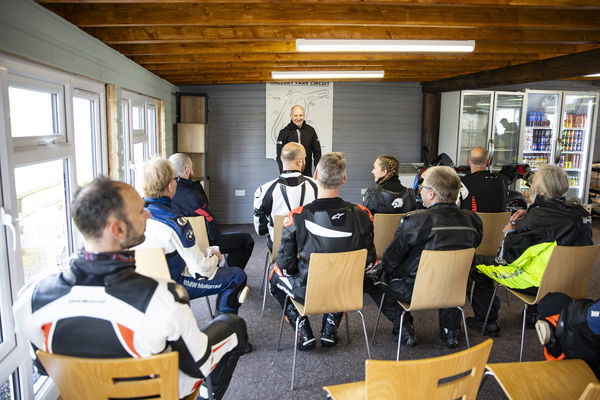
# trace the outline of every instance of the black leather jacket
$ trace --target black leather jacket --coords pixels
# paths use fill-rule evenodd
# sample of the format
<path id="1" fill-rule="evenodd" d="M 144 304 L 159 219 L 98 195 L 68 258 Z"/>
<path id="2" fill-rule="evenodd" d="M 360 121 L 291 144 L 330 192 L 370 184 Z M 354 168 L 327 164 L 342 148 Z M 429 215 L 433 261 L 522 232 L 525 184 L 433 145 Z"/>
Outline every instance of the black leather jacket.
<path id="1" fill-rule="evenodd" d="M 405 213 L 416 209 L 416 203 L 414 191 L 403 186 L 397 175 L 381 183 L 382 178 L 378 180 L 376 185 L 368 189 L 365 193 L 363 199 L 363 205 L 370 210 L 372 214 L 379 213 L 388 213 L 392 214 L 399 213 Z"/>
<path id="2" fill-rule="evenodd" d="M 580 205 L 568 205 L 564 203 L 564 199 L 546 199 L 539 195 L 528 209 L 527 213 L 518 221 L 514 231 L 507 233 L 502 242 L 496 259 L 496 263 L 505 264 L 513 263 L 528 248 L 537 244 L 556 241 L 558 245 L 569 246 L 577 246 L 592 245 L 592 224 L 591 217 Z"/>
<path id="3" fill-rule="evenodd" d="M 385 252 L 383 259 L 383 268 L 388 280 L 401 279 L 407 284 L 401 286 L 405 288 L 409 287 L 410 293 L 397 293 L 402 298 L 410 297 L 420 260 L 422 250 L 455 250 L 476 247 L 480 244 L 483 232 L 481 219 L 471 211 L 459 209 L 454 203 L 437 203 L 426 209 L 411 212 L 404 216 L 392 242 Z M 393 285 L 389 285 L 393 291 Z"/>
<path id="4" fill-rule="evenodd" d="M 462 178 L 463 183 L 469 192 L 468 196 L 461 200 L 461 208 L 471 210 L 475 212 L 484 212 L 489 213 L 498 212 L 502 212 L 506 210 L 506 206 L 508 189 L 507 178 L 503 175 L 490 172 L 486 170 L 472 173 Z"/>
<path id="5" fill-rule="evenodd" d="M 311 253 L 334 253 L 364 249 L 368 250 L 366 269 L 370 269 L 376 260 L 376 256 L 373 240 L 373 225 L 371 215 L 367 209 L 362 206 L 349 203 L 339 198 L 332 198 L 318 199 L 307 205 L 292 210 L 284 222 L 281 243 L 277 259 L 277 265 L 292 284 L 292 291 L 296 300 L 303 300 L 306 288 L 310 257 Z"/>
<path id="6" fill-rule="evenodd" d="M 300 130 L 300 142 L 304 147 L 306 152 L 305 167 L 304 171 L 301 172 L 307 176 L 312 176 L 312 163 L 314 158 L 314 166 L 316 167 L 321 157 L 321 146 L 315 129 L 304 121 L 301 127 L 299 129 L 292 120 L 290 123 L 281 130 L 278 135 L 276 147 L 276 160 L 278 164 L 280 173 L 283 172 L 283 165 L 280 158 L 282 149 L 284 145 L 290 142 L 298 142 L 298 135 L 297 130 Z"/>

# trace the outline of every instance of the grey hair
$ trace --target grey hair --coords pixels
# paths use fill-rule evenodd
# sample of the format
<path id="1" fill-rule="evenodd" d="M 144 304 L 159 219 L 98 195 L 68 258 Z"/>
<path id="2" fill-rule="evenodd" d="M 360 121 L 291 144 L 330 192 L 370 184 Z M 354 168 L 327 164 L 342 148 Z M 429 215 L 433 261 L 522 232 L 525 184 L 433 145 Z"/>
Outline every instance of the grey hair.
<path id="1" fill-rule="evenodd" d="M 424 177 L 427 183 L 436 194 L 440 203 L 453 203 L 457 200 L 461 185 L 460 177 L 457 174 L 454 169 L 446 166 L 435 166 L 427 169 L 424 174 Z"/>
<path id="2" fill-rule="evenodd" d="M 333 189 L 341 186 L 344 178 L 346 175 L 346 160 L 342 152 L 331 152 L 325 154 L 321 157 L 316 169 L 318 182 L 326 189 Z"/>
<path id="3" fill-rule="evenodd" d="M 189 156 L 183 153 L 176 153 L 171 155 L 168 160 L 171 164 L 177 176 L 181 176 L 184 174 L 186 166 L 192 161 Z"/>
<path id="4" fill-rule="evenodd" d="M 532 202 L 538 194 L 550 199 L 554 199 L 562 197 L 569 190 L 569 183 L 567 175 L 561 168 L 555 165 L 541 165 L 534 175 L 531 190 Z"/>

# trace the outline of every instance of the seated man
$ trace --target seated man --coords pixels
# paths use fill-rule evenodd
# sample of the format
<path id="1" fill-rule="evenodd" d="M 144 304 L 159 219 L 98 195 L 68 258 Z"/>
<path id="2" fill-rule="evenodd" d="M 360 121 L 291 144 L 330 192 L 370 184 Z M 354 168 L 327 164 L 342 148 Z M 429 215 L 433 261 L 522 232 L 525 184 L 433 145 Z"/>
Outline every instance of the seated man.
<path id="1" fill-rule="evenodd" d="M 310 204 L 292 210 L 285 219 L 281 244 L 271 281 L 271 291 L 283 308 L 286 295 L 300 302 L 304 302 L 311 253 L 334 253 L 364 249 L 368 249 L 367 268 L 371 268 L 376 258 L 373 241 L 373 229 L 372 218 L 368 210 L 362 206 L 346 202 L 339 197 L 340 189 L 347 179 L 346 170 L 346 161 L 342 153 L 334 152 L 323 155 L 318 164 L 314 175 L 318 186 L 318 198 Z M 321 346 L 326 347 L 334 347 L 338 340 L 337 329 L 342 317 L 342 313 L 331 313 L 323 316 L 321 335 Z M 299 325 L 298 350 L 308 350 L 315 347 L 315 340 L 307 317 L 302 317 Z M 290 301 L 284 311 L 294 330 L 297 318 L 301 316 Z"/>
<path id="2" fill-rule="evenodd" d="M 186 288 L 191 299 L 217 294 L 217 313 L 232 313 L 237 314 L 240 302 L 245 297 L 247 276 L 244 271 L 237 267 L 218 268 L 222 255 L 216 250 L 207 257 L 197 244 L 195 238 L 193 230 L 186 217 L 175 211 L 171 206 L 171 199 L 177 190 L 177 180 L 173 169 L 168 161 L 164 159 L 154 159 L 147 161 L 144 165 L 144 192 L 147 209 L 152 214 L 146 228 L 146 238 L 141 247 L 162 248 L 166 255 L 171 277 Z"/>
<path id="3" fill-rule="evenodd" d="M 101 176 L 77 192 L 70 208 L 73 220 L 84 237 L 84 248 L 72 259 L 68 270 L 48 277 L 24 289 L 14 306 L 14 314 L 17 330 L 29 340 L 35 350 L 77 357 L 104 358 L 145 357 L 164 352 L 177 351 L 179 355 L 179 398 L 185 397 L 193 392 L 202 378 L 210 375 L 216 399 L 222 398 L 228 386 L 239 357 L 246 345 L 247 338 L 245 321 L 235 315 L 225 314 L 213 320 L 203 332 L 198 328 L 189 304 L 187 292 L 179 284 L 136 274 L 134 252 L 125 250 L 143 241 L 146 221 L 149 217 L 142 199 L 131 186 Z M 37 359 L 35 363 L 41 373 L 45 373 Z M 123 340 L 125 336 L 133 337 L 133 341 Z"/>
<path id="4" fill-rule="evenodd" d="M 507 178 L 502 175 L 490 172 L 487 168 L 490 162 L 489 153 L 482 147 L 475 147 L 471 151 L 468 161 L 471 173 L 462 178 L 462 182 L 468 190 L 468 196 L 461 196 L 461 208 L 478 212 L 492 213 L 497 212 L 502 212 L 506 210 L 507 195 L 508 191 L 507 182 Z"/>
<path id="5" fill-rule="evenodd" d="M 241 232 L 233 232 L 221 233 L 219 225 L 208 206 L 208 200 L 205 192 L 200 182 L 189 180 L 193 174 L 193 166 L 190 157 L 182 153 L 177 153 L 170 156 L 169 160 L 177 176 L 177 186 L 176 193 L 170 202 L 174 210 L 183 215 L 188 217 L 197 216 L 204 216 L 209 240 L 211 246 L 219 246 L 220 252 L 228 256 L 227 261 L 229 265 L 236 266 L 244 269 L 252 253 L 254 246 L 254 241 L 249 233 Z"/>
<path id="6" fill-rule="evenodd" d="M 290 211 L 313 201 L 317 195 L 317 186 L 313 179 L 302 174 L 306 160 L 306 152 L 304 146 L 295 142 L 288 142 L 282 149 L 280 158 L 283 166 L 283 172 L 279 177 L 260 186 L 255 192 L 254 205 L 254 224 L 256 232 L 260 235 L 269 234 L 267 247 L 272 248 L 273 239 L 274 215 L 287 215 Z"/>
<path id="7" fill-rule="evenodd" d="M 471 211 L 459 209 L 455 202 L 461 186 L 459 177 L 452 168 L 443 166 L 430 167 L 424 174 L 424 180 L 420 188 L 423 204 L 426 209 L 411 212 L 404 216 L 392 242 L 385 252 L 383 259 L 383 271 L 389 284 L 386 289 L 386 297 L 405 302 L 410 302 L 422 250 L 454 250 L 478 247 L 480 243 L 483 231 L 481 219 Z M 459 345 L 460 311 L 455 308 L 439 310 L 440 336 L 448 348 L 455 348 Z M 409 345 L 415 345 L 416 341 L 410 313 L 404 322 L 402 339 Z M 400 306 L 395 304 L 395 312 L 382 310 L 394 325 L 394 333 L 399 331 L 400 313 Z"/>

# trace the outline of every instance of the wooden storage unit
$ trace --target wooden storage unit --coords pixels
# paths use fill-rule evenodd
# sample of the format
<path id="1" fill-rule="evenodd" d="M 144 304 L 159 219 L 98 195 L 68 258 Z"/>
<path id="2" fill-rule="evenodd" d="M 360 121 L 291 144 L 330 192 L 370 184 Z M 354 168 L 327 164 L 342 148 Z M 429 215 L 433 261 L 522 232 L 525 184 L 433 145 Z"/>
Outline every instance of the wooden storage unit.
<path id="1" fill-rule="evenodd" d="M 191 179 L 201 181 L 207 193 L 208 191 L 206 168 L 206 131 L 207 127 L 206 123 L 207 111 L 206 107 L 207 97 L 203 94 L 185 94 L 181 93 L 177 95 L 177 112 L 178 116 L 177 131 L 177 152 L 185 153 L 192 159 L 194 174 Z"/>

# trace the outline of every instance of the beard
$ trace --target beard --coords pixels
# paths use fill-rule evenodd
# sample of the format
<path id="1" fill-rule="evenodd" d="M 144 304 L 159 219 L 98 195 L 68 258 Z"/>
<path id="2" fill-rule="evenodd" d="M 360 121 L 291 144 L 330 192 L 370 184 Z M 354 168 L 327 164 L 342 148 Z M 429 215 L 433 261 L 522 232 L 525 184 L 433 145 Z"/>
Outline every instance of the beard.
<path id="1" fill-rule="evenodd" d="M 140 244 L 145 241 L 145 235 L 143 230 L 141 233 L 135 231 L 133 226 L 128 219 L 124 219 L 127 229 L 127 234 L 124 240 L 120 242 L 121 249 L 128 249 L 132 247 L 136 246 Z"/>

